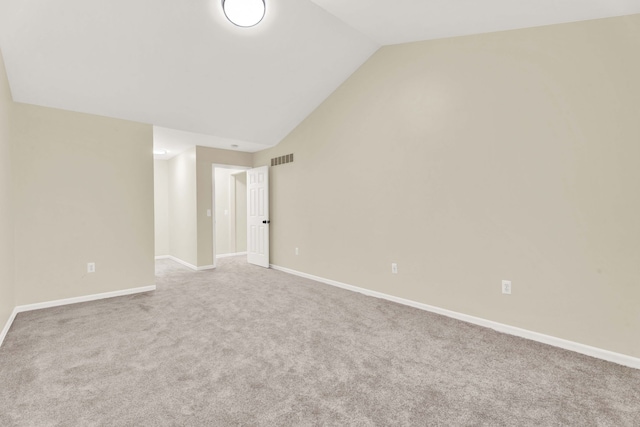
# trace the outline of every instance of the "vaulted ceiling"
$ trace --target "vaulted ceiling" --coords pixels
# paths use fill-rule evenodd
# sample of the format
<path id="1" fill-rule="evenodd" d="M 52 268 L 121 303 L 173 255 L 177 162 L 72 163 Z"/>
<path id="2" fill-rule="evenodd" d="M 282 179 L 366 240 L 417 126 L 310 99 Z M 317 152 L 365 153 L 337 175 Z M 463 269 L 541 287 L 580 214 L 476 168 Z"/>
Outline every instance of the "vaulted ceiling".
<path id="1" fill-rule="evenodd" d="M 0 41 L 14 101 L 101 115 L 153 124 L 156 139 L 247 151 L 255 151 L 277 144 L 382 45 L 639 13 L 639 0 L 267 0 L 267 13 L 260 25 L 250 28 L 235 27 L 227 21 L 221 9 L 221 0 L 0 0 Z"/>
<path id="2" fill-rule="evenodd" d="M 640 13 L 640 1 L 636 0 L 392 0 L 311 0 L 320 6 L 381 45 L 386 45 L 433 39 L 525 28 Z"/>

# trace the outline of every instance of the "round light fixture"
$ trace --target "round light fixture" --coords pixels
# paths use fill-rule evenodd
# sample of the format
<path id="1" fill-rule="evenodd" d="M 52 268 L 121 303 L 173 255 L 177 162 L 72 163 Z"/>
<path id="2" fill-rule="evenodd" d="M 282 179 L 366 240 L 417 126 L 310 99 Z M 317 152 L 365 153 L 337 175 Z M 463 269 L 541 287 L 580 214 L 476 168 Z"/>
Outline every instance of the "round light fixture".
<path id="1" fill-rule="evenodd" d="M 154 149 L 153 152 L 154 155 L 164 155 L 168 153 L 168 151 L 167 150 L 159 149 Z"/>
<path id="2" fill-rule="evenodd" d="M 241 27 L 252 27 L 259 23 L 264 17 L 266 9 L 265 0 L 222 0 L 222 5 L 226 18 L 235 25 Z"/>

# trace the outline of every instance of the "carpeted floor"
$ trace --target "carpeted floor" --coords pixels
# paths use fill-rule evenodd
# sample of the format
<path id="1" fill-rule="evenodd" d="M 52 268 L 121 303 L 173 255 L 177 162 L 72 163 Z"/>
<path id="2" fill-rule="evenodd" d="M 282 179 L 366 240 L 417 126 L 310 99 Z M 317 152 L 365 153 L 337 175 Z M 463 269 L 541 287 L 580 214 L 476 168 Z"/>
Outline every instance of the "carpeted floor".
<path id="1" fill-rule="evenodd" d="M 414 425 L 447 426 L 477 425 L 496 426 L 640 426 L 640 371 L 620 366 L 414 309 L 247 264 L 243 258 L 222 258 L 216 271 L 193 272 L 169 260 L 157 262 L 158 291 L 19 314 L 0 351 L 0 426 L 235 426 L 240 425 L 295 426 L 327 425 L 348 426 L 391 426 Z"/>

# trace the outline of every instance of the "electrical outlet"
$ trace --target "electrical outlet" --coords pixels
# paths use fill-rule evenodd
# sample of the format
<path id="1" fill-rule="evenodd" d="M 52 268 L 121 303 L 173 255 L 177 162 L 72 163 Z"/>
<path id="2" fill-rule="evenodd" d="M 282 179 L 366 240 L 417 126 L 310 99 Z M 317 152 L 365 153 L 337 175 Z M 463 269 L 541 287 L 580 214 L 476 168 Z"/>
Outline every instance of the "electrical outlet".
<path id="1" fill-rule="evenodd" d="M 295 250 L 295 255 L 299 255 L 299 248 L 296 247 Z"/>
<path id="2" fill-rule="evenodd" d="M 511 294 L 511 288 L 512 286 L 511 281 L 507 280 L 502 280 L 502 293 L 505 294 Z"/>
<path id="3" fill-rule="evenodd" d="M 391 266 L 391 270 L 392 274 L 398 274 L 398 267 L 397 263 L 392 263 Z"/>
<path id="4" fill-rule="evenodd" d="M 87 272 L 90 273 L 94 273 L 96 271 L 96 267 L 94 262 L 92 262 L 87 264 Z"/>

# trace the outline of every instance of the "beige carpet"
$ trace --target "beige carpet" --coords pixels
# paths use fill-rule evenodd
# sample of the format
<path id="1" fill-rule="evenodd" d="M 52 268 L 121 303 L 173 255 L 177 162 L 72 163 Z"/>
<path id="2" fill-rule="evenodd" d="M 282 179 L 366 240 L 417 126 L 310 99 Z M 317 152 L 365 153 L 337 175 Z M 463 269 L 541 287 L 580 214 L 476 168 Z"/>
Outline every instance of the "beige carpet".
<path id="1" fill-rule="evenodd" d="M 247 265 L 242 258 L 227 258 L 216 271 L 192 272 L 171 261 L 158 261 L 158 291 L 148 293 L 19 314 L 0 351 L 0 426 L 233 426 L 240 425 L 297 426 L 328 425 L 345 426 L 391 426 L 414 425 L 447 426 L 479 425 L 494 426 L 640 426 L 640 371 L 627 368 L 406 307 L 277 272 Z"/>

